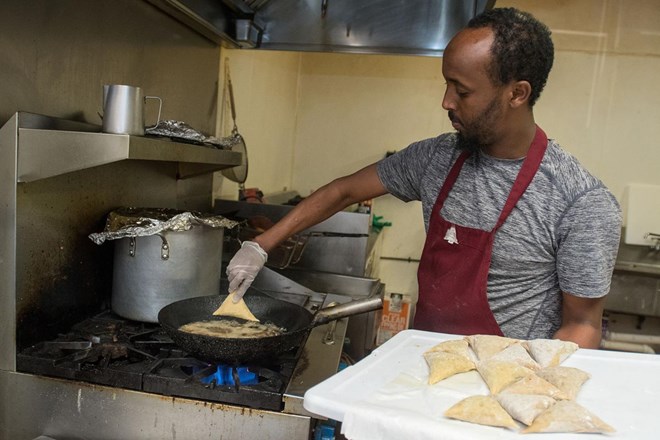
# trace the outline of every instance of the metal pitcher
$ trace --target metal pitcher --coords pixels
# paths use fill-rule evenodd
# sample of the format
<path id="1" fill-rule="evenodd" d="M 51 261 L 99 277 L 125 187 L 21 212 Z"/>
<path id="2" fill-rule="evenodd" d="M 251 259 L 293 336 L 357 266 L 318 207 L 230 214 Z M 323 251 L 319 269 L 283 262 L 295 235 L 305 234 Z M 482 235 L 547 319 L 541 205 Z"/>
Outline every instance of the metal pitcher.
<path id="1" fill-rule="evenodd" d="M 159 103 L 158 115 L 156 123 L 153 127 L 157 126 L 160 119 L 162 107 L 162 98 L 155 96 L 143 96 L 142 88 L 128 85 L 104 85 L 103 92 L 103 114 L 102 131 L 106 133 L 137 135 L 145 135 L 145 105 L 147 99 L 157 99 Z"/>

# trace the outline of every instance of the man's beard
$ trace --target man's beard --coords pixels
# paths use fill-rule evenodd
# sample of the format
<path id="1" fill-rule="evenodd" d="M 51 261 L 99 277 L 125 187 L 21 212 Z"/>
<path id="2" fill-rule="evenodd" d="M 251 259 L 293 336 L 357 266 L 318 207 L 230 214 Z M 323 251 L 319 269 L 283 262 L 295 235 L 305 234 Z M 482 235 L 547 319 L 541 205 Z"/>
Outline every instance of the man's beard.
<path id="1" fill-rule="evenodd" d="M 501 112 L 497 96 L 491 101 L 483 112 L 473 119 L 471 123 L 464 123 L 464 131 L 457 133 L 457 147 L 461 150 L 473 153 L 491 145 L 494 141 L 495 134 L 493 129 Z M 450 119 L 454 116 L 450 113 Z"/>

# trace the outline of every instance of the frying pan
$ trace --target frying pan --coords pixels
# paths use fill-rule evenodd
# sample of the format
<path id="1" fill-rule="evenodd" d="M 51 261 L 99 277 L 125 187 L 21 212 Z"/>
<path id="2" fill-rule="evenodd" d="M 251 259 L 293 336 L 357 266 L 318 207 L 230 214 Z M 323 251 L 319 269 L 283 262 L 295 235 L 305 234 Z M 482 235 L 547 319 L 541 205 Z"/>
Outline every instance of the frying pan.
<path id="1" fill-rule="evenodd" d="M 315 315 L 299 305 L 276 299 L 250 289 L 243 298 L 254 315 L 263 323 L 272 323 L 286 330 L 281 335 L 252 338 L 239 338 L 206 336 L 180 331 L 181 326 L 192 322 L 224 319 L 213 315 L 227 295 L 193 297 L 175 302 L 161 309 L 158 316 L 161 326 L 177 345 L 194 357 L 211 362 L 237 365 L 271 358 L 299 346 L 312 328 L 337 319 L 382 308 L 382 298 L 378 297 L 363 299 L 319 310 Z"/>

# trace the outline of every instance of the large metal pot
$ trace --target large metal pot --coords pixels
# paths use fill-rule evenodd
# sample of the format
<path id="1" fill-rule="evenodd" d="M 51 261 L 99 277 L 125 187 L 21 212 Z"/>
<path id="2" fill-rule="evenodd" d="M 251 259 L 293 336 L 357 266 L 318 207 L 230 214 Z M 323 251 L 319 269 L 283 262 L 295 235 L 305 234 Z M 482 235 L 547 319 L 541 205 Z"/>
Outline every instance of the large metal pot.
<path id="1" fill-rule="evenodd" d="M 155 235 L 123 238 L 115 241 L 112 295 L 112 311 L 125 318 L 145 322 L 158 322 L 158 313 L 164 306 L 180 300 L 199 296 L 218 295 L 220 291 L 220 277 L 224 228 L 213 228 L 197 225 L 186 231 L 165 231 Z"/>

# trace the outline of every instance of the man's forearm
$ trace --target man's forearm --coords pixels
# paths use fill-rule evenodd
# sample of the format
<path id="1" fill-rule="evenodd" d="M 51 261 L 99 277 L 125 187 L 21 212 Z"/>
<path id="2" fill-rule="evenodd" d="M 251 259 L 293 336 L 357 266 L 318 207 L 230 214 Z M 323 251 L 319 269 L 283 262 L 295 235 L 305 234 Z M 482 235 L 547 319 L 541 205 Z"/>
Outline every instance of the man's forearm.
<path id="1" fill-rule="evenodd" d="M 293 235 L 326 219 L 351 204 L 342 198 L 337 190 L 333 189 L 331 183 L 321 188 L 313 193 L 302 201 L 281 220 L 254 239 L 268 253 L 279 244 Z"/>
<path id="2" fill-rule="evenodd" d="M 582 348 L 588 348 L 597 349 L 600 347 L 601 335 L 601 327 L 589 322 L 575 322 L 562 325 L 559 330 L 555 333 L 554 338 L 569 341 L 575 342 Z"/>
<path id="3" fill-rule="evenodd" d="M 354 203 L 373 198 L 385 194 L 386 190 L 377 175 L 376 164 L 372 164 L 351 175 L 337 179 L 319 189 L 306 198 L 271 228 L 255 238 L 256 242 L 267 252 L 291 236 L 308 228 L 326 219 Z"/>

